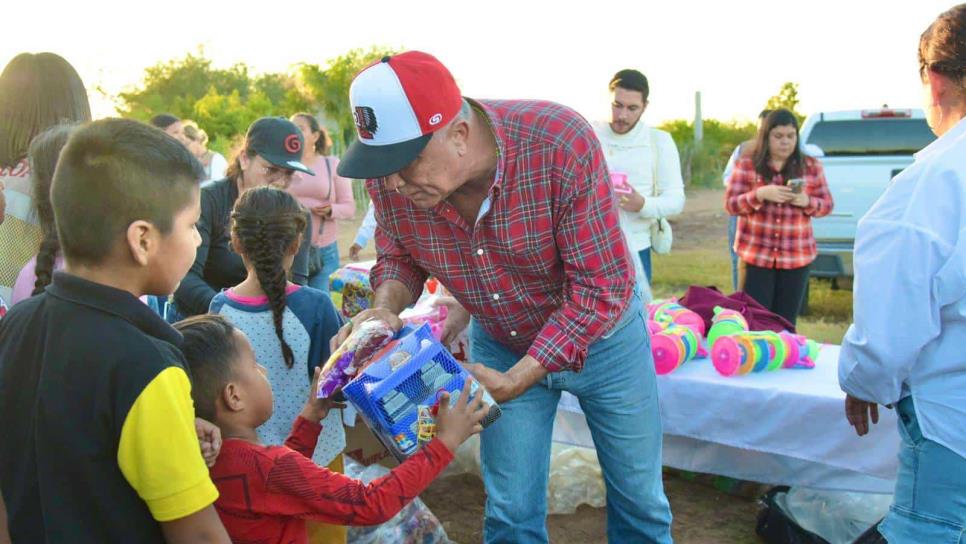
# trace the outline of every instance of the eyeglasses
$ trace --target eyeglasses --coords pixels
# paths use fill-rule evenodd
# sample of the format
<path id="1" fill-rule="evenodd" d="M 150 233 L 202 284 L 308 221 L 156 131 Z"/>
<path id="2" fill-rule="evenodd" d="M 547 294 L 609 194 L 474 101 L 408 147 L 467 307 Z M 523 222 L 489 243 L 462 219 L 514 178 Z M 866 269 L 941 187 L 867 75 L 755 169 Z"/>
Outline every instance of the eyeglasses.
<path id="1" fill-rule="evenodd" d="M 286 188 L 296 173 L 296 171 L 271 165 L 262 165 L 261 167 L 263 171 L 265 181 L 271 185 L 279 185 Z"/>

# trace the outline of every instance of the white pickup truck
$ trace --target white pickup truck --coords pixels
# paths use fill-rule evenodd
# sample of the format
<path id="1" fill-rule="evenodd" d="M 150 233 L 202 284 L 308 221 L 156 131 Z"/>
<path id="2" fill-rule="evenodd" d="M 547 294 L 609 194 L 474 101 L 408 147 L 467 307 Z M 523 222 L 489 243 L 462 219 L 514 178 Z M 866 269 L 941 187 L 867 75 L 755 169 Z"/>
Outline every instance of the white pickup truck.
<path id="1" fill-rule="evenodd" d="M 872 110 L 838 111 L 817 113 L 808 117 L 802 127 L 801 138 L 805 151 L 821 161 L 834 201 L 833 213 L 812 222 L 819 254 L 809 270 L 812 276 L 833 279 L 833 285 L 852 282 L 852 254 L 857 223 L 882 194 L 894 176 L 913 162 L 913 155 L 935 139 L 921 110 L 884 108 Z"/>

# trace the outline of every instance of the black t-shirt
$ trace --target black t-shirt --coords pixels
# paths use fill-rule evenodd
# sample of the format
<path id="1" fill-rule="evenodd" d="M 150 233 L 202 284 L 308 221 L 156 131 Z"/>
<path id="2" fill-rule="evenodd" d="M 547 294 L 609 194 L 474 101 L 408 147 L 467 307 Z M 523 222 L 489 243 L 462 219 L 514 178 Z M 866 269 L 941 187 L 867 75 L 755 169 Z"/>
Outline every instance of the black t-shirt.
<path id="1" fill-rule="evenodd" d="M 179 312 L 185 316 L 207 313 L 212 299 L 218 292 L 239 284 L 247 277 L 247 272 L 241 257 L 230 248 L 230 217 L 232 209 L 239 195 L 236 183 L 228 178 L 204 184 L 201 190 L 201 204 L 202 212 L 197 227 L 202 239 L 197 251 L 195 262 L 175 293 L 175 301 Z M 311 221 L 309 217 L 301 246 L 292 266 L 292 282 L 305 286 L 308 279 L 308 253 L 311 242 Z"/>
<path id="2" fill-rule="evenodd" d="M 0 323 L 0 486 L 7 509 L 12 542 L 97 542 L 164 543 L 164 538 L 146 500 L 142 499 L 122 470 L 121 453 L 127 451 L 131 431 L 145 437 L 144 418 L 136 429 L 125 425 L 131 413 L 143 414 L 144 396 L 173 371 L 188 380 L 187 369 L 179 348 L 182 336 L 132 294 L 57 271 L 46 292 L 19 303 Z M 177 426 L 181 438 L 187 426 L 188 448 L 197 447 L 192 410 Z M 210 488 L 208 494 L 212 503 L 216 495 L 198 450 L 185 452 L 195 455 L 193 466 Z M 171 422 L 165 430 L 155 430 L 154 439 L 169 440 L 177 416 L 170 415 Z M 190 393 L 184 389 L 182 403 L 190 408 Z"/>

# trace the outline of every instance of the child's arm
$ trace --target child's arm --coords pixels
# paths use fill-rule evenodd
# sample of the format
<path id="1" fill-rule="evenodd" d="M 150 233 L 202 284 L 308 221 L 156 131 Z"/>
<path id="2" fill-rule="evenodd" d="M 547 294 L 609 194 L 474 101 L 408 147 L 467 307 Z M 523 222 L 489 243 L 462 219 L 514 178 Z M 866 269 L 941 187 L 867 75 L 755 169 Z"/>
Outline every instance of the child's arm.
<path id="1" fill-rule="evenodd" d="M 190 393 L 190 382 L 184 369 L 178 366 L 170 366 L 161 371 L 142 390 L 125 416 L 120 433 L 117 455 L 118 466 L 127 481 L 145 503 L 154 518 L 174 542 L 230 542 L 212 505 L 219 495 L 205 465 L 195 427 L 195 418 Z"/>
<path id="2" fill-rule="evenodd" d="M 271 486 L 273 499 L 259 502 L 263 513 L 303 518 L 344 525 L 375 525 L 389 520 L 429 485 L 450 462 L 457 447 L 470 436 L 481 431 L 480 421 L 487 415 L 488 407 L 482 402 L 482 388 L 474 398 L 470 399 L 470 380 L 466 380 L 462 394 L 454 406 L 450 406 L 449 393 L 441 395 L 438 416 L 439 436 L 385 476 L 367 485 L 357 480 L 315 465 L 307 455 L 290 449 L 272 460 L 272 467 L 259 472 L 269 475 L 268 480 L 259 482 L 267 489 Z M 319 374 L 316 369 L 312 392 L 286 444 L 300 433 L 306 433 L 301 440 L 310 440 L 307 430 L 298 427 L 314 427 L 316 440 L 321 427 L 312 423 L 323 418 L 329 412 L 326 403 L 313 397 Z"/>
<path id="3" fill-rule="evenodd" d="M 274 459 L 273 466 L 263 473 L 270 475 L 271 482 L 263 482 L 266 488 L 271 484 L 272 500 L 260 501 L 260 509 L 265 514 L 296 517 L 334 524 L 355 526 L 380 524 L 390 519 L 424 490 L 452 460 L 453 454 L 441 440 L 435 439 L 386 475 L 366 485 L 360 481 L 316 465 L 304 455 L 291 450 Z"/>
<path id="4" fill-rule="evenodd" d="M 321 367 L 315 367 L 308 398 L 300 414 L 295 420 L 289 435 L 284 445 L 310 459 L 314 456 L 314 452 L 322 427 L 320 423 L 328 414 L 332 408 L 344 408 L 344 404 L 335 402 L 331 399 L 321 399 L 315 398 L 321 371 Z"/>
<path id="5" fill-rule="evenodd" d="M 219 543 L 229 544 L 231 541 L 220 520 L 213 506 L 208 506 L 202 510 L 186 517 L 160 524 L 165 539 L 168 544 L 196 544 Z"/>

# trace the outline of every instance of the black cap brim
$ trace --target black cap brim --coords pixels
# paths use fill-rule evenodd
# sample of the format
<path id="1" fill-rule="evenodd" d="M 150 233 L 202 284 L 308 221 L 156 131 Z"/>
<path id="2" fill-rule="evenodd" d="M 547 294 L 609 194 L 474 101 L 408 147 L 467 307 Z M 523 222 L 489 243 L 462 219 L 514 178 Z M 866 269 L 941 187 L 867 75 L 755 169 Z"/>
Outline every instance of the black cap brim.
<path id="1" fill-rule="evenodd" d="M 287 157 L 278 157 L 267 154 L 259 153 L 257 154 L 273 165 L 282 168 L 300 171 L 308 174 L 314 176 L 315 172 L 299 161 L 291 160 Z"/>
<path id="2" fill-rule="evenodd" d="M 390 145 L 378 146 L 367 145 L 357 140 L 351 144 L 338 165 L 337 172 L 342 177 L 357 179 L 370 179 L 384 177 L 399 171 L 414 161 L 432 137 L 432 132 L 418 138 Z"/>

